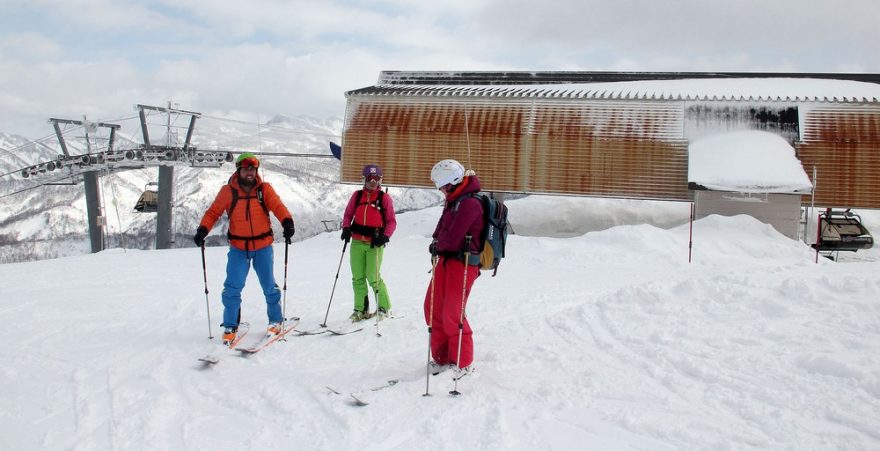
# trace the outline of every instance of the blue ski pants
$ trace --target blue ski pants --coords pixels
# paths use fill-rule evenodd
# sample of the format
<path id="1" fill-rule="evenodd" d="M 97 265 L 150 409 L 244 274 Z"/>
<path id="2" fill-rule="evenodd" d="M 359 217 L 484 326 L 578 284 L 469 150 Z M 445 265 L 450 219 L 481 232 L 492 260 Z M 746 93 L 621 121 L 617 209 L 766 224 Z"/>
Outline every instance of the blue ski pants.
<path id="1" fill-rule="evenodd" d="M 273 249 L 271 245 L 255 251 L 246 251 L 230 246 L 227 259 L 226 278 L 222 295 L 222 301 L 224 306 L 223 325 L 229 327 L 235 327 L 239 324 L 241 299 L 241 292 L 244 286 L 252 262 L 266 300 L 268 320 L 270 322 L 282 322 L 282 314 L 279 302 L 281 298 L 281 292 L 275 281 L 273 271 Z"/>

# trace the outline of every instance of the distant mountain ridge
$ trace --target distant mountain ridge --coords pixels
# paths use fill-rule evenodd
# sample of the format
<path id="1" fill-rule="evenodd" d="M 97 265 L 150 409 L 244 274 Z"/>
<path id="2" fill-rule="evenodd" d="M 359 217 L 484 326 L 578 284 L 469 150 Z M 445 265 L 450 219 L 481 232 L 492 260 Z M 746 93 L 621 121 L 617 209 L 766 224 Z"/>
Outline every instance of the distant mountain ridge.
<path id="1" fill-rule="evenodd" d="M 49 139 L 37 143 L 16 135 L 0 132 L 0 190 L 0 263 L 35 260 L 90 253 L 83 184 L 35 186 L 49 178 L 49 174 L 23 179 L 19 173 L 22 168 L 55 158 L 61 153 L 58 144 Z M 273 185 L 294 216 L 297 226 L 297 239 L 306 238 L 338 227 L 344 205 L 357 186 L 339 184 L 339 161 L 332 158 L 314 158 L 263 155 L 260 173 L 262 178 Z M 338 118 L 323 120 L 302 116 L 294 118 L 276 114 L 267 122 L 259 125 L 208 117 L 199 118 L 191 143 L 198 148 L 273 153 L 330 155 L 328 142 L 340 142 L 342 120 Z M 155 247 L 155 214 L 134 212 L 133 207 L 149 182 L 158 182 L 158 167 L 102 173 L 101 184 L 105 220 L 105 248 L 151 249 Z M 174 247 L 194 246 L 191 239 L 201 217 L 221 186 L 225 184 L 234 170 L 234 165 L 225 164 L 219 168 L 175 167 L 172 227 Z M 424 208 L 441 202 L 440 193 L 421 189 L 390 188 L 396 208 L 401 211 Z M 226 223 L 224 219 L 214 227 L 207 241 L 208 245 L 225 245 Z M 120 132 L 116 148 L 136 147 L 138 143 Z M 69 143 L 71 155 L 85 153 L 84 146 L 77 147 L 73 140 Z M 280 225 L 274 222 L 276 237 L 280 237 Z M 153 144 L 169 138 L 160 136 L 151 140 Z"/>

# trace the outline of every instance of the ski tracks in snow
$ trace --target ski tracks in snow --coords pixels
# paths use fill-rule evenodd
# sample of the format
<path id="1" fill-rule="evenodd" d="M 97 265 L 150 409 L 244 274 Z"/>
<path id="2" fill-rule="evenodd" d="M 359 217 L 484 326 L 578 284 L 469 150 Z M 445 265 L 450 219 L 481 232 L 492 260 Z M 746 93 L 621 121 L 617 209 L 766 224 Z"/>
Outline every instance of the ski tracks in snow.
<path id="1" fill-rule="evenodd" d="M 857 317 L 869 300 L 856 297 L 827 308 L 829 303 L 802 298 L 801 293 L 818 292 L 827 284 L 830 292 L 842 292 L 847 285 L 874 282 L 830 280 L 814 267 L 797 264 L 789 267 L 756 267 L 741 275 L 718 268 L 714 270 L 682 268 L 682 276 L 646 281 L 624 287 L 590 292 L 541 306 L 545 309 L 559 309 L 537 330 L 557 337 L 545 345 L 544 366 L 556 367 L 564 374 L 567 366 L 583 369 L 583 364 L 568 365 L 555 355 L 572 355 L 574 351 L 564 347 L 581 347 L 583 358 L 591 362 L 591 374 L 571 374 L 559 385 L 574 399 L 580 398 L 602 417 L 636 432 L 649 432 L 654 439 L 684 447 L 737 444 L 744 447 L 776 448 L 798 443 L 815 443 L 816 434 L 843 446 L 858 447 L 865 436 L 877 440 L 875 424 L 880 405 L 876 390 L 878 378 L 867 361 L 859 361 L 864 351 L 848 352 L 849 347 L 877 346 L 880 336 L 872 321 Z M 815 308 L 827 309 L 823 323 L 798 319 L 816 317 Z M 826 399 L 828 390 L 840 392 L 834 405 L 812 400 Z M 840 329 L 853 329 L 847 340 L 834 341 L 826 337 L 841 337 Z M 864 386 L 864 394 L 853 395 L 852 384 Z M 791 353 L 788 349 L 816 349 L 808 354 Z M 829 420 L 822 428 L 815 424 L 816 417 Z M 779 346 L 767 353 L 766 342 L 775 342 Z M 682 415 L 690 420 L 685 428 L 681 423 Z M 864 293 L 863 285 L 853 291 Z"/>

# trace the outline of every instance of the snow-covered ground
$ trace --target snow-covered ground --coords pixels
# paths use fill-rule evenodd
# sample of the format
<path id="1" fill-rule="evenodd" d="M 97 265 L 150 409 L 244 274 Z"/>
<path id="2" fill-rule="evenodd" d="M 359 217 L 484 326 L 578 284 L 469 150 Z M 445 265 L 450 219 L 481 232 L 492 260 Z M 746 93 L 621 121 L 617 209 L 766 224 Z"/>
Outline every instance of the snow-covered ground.
<path id="1" fill-rule="evenodd" d="M 98 254 L 0 266 L 0 310 L 8 338 L 0 351 L 0 449 L 16 449 L 518 449 L 677 450 L 681 449 L 880 450 L 880 257 L 876 249 L 859 252 L 859 260 L 841 263 L 815 258 L 809 248 L 746 216 L 711 216 L 694 223 L 693 261 L 688 263 L 688 224 L 677 225 L 688 206 L 666 213 L 653 207 L 643 214 L 674 225 L 668 229 L 647 225 L 626 225 L 569 237 L 588 204 L 564 198 L 529 198 L 509 201 L 512 221 L 523 234 L 509 237 L 508 256 L 494 279 L 486 273 L 476 281 L 467 313 L 475 330 L 475 362 L 479 374 L 459 382 L 460 398 L 447 394 L 454 387 L 448 375 L 425 378 L 428 334 L 420 313 L 430 277 L 427 247 L 439 207 L 402 214 L 399 228 L 388 247 L 383 271 L 399 318 L 368 327 L 349 336 L 295 336 L 247 359 L 228 352 L 216 366 L 206 367 L 195 360 L 217 345 L 226 247 L 209 247 L 206 253 L 213 340 L 209 340 L 201 258 L 198 248 L 155 251 L 110 250 Z M 301 328 L 312 328 L 323 321 L 342 248 L 337 232 L 294 243 L 289 249 L 287 313 L 302 317 Z M 264 303 L 253 273 L 246 288 L 243 317 L 259 330 L 266 326 Z M 346 318 L 352 308 L 350 274 L 345 260 L 330 310 L 330 321 Z M 284 245 L 276 243 L 276 275 L 283 284 Z M 365 393 L 368 407 L 351 406 L 347 392 Z M 380 391 L 369 391 L 393 378 L 401 382 Z"/>

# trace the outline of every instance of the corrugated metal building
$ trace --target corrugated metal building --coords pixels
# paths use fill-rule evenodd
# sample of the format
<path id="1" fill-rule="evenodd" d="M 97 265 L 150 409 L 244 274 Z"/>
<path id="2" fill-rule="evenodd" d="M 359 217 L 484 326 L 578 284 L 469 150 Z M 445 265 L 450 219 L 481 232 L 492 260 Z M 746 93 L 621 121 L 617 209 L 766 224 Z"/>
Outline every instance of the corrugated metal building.
<path id="1" fill-rule="evenodd" d="M 774 131 L 790 140 L 810 177 L 816 168 L 816 205 L 880 209 L 880 75 L 863 74 L 526 72 L 382 72 L 376 85 L 348 92 L 343 138 L 342 182 L 360 183 L 360 168 L 367 163 L 379 163 L 385 170 L 385 185 L 430 187 L 429 170 L 439 159 L 454 158 L 478 172 L 486 191 L 559 194 L 667 200 L 692 200 L 688 185 L 688 142 L 703 134 L 746 128 Z"/>

